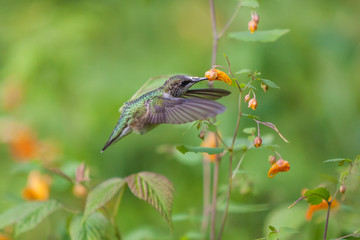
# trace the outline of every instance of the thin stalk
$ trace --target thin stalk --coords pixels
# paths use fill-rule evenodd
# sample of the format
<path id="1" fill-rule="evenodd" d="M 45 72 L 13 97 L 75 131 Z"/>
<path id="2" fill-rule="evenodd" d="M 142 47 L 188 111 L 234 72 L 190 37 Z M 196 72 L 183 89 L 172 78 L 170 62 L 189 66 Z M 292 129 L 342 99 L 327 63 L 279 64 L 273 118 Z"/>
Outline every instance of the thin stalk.
<path id="1" fill-rule="evenodd" d="M 326 220 L 324 233 L 323 240 L 326 240 L 327 231 L 328 227 L 330 212 L 332 201 L 329 201 L 328 203 L 328 207 Z"/>
<path id="2" fill-rule="evenodd" d="M 239 1 L 232 15 L 224 27 L 222 31 L 218 34 L 218 38 L 221 38 L 228 28 L 235 18 L 237 14 L 239 9 L 240 9 L 241 5 L 241 1 Z"/>
<path id="3" fill-rule="evenodd" d="M 218 47 L 218 42 L 219 38 L 217 32 L 216 20 L 215 13 L 214 0 L 209 0 L 210 7 L 210 11 L 212 27 L 213 39 L 212 56 L 211 64 L 212 66 L 216 64 L 217 51 Z"/>
<path id="4" fill-rule="evenodd" d="M 203 195 L 204 193 L 203 202 L 203 211 L 202 222 L 201 231 L 205 236 L 205 234 L 207 230 L 209 221 L 210 205 L 210 193 L 211 195 L 210 188 L 211 187 L 210 180 L 211 178 L 210 173 L 211 167 L 210 169 L 210 164 L 209 162 L 204 160 L 203 163 Z"/>
<path id="5" fill-rule="evenodd" d="M 212 198 L 211 215 L 211 221 L 210 238 L 211 240 L 215 240 L 216 232 L 216 213 L 217 199 L 218 181 L 219 172 L 220 164 L 220 160 L 217 156 L 217 158 L 215 162 L 213 174 L 214 174 L 213 177 L 212 194 Z"/>

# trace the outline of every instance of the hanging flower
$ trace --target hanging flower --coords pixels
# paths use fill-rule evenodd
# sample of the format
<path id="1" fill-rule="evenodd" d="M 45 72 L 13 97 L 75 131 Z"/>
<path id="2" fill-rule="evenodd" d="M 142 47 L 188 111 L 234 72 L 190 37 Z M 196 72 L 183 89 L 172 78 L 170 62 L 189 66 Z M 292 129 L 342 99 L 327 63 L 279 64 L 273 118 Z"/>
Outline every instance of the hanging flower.
<path id="1" fill-rule="evenodd" d="M 257 100 L 254 98 L 253 98 L 249 100 L 248 104 L 248 108 L 253 108 L 251 109 L 256 110 L 257 106 Z"/>
<path id="2" fill-rule="evenodd" d="M 220 70 L 216 69 L 210 69 L 205 73 L 205 77 L 209 79 L 210 81 L 217 80 L 222 81 L 230 85 L 232 85 L 232 81 L 228 75 L 224 72 Z"/>
<path id="3" fill-rule="evenodd" d="M 216 140 L 217 136 L 216 135 L 214 132 L 208 132 L 208 133 L 205 138 L 201 145 L 203 147 L 215 148 L 216 146 Z M 216 160 L 217 156 L 217 154 L 211 154 L 211 155 L 207 153 L 203 153 L 204 159 L 208 161 L 213 162 Z"/>
<path id="4" fill-rule="evenodd" d="M 288 162 L 289 161 L 282 160 L 284 159 L 279 159 L 277 162 L 272 165 L 268 173 L 268 177 L 270 178 L 274 177 L 277 173 L 281 172 L 285 172 L 290 170 L 290 166 Z"/>
<path id="5" fill-rule="evenodd" d="M 31 171 L 28 178 L 27 185 L 24 189 L 22 193 L 22 195 L 25 200 L 34 201 L 45 201 L 49 199 L 50 187 L 50 180 L 48 176 L 46 175 L 42 175 L 40 172 L 36 171 Z"/>
<path id="6" fill-rule="evenodd" d="M 319 210 L 324 210 L 328 209 L 328 202 L 324 200 L 319 204 L 315 205 L 309 205 L 308 209 L 306 213 L 306 220 L 310 221 L 312 219 L 313 213 Z M 336 208 L 338 208 L 340 204 L 336 199 L 334 199 L 331 204 L 331 209 Z M 328 201 L 331 201 L 331 197 L 330 197 Z"/>

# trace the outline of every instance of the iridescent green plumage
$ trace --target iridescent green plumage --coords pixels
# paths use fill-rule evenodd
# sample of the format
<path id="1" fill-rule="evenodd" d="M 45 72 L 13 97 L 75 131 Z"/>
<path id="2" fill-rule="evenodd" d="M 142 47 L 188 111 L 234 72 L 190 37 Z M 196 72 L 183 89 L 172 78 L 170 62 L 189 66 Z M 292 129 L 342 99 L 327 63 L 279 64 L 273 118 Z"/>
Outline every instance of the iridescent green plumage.
<path id="1" fill-rule="evenodd" d="M 224 106 L 212 100 L 215 100 L 231 93 L 221 89 L 201 89 L 189 90 L 189 88 L 199 81 L 208 80 L 205 78 L 196 78 L 182 75 L 178 75 L 170 78 L 160 87 L 152 91 L 146 93 L 134 100 L 127 102 L 123 105 L 119 120 L 109 139 L 101 151 L 103 151 L 109 146 L 134 131 L 139 134 L 143 134 L 162 123 L 175 124 L 180 124 L 200 120 L 204 120 L 215 116 L 225 110 Z"/>

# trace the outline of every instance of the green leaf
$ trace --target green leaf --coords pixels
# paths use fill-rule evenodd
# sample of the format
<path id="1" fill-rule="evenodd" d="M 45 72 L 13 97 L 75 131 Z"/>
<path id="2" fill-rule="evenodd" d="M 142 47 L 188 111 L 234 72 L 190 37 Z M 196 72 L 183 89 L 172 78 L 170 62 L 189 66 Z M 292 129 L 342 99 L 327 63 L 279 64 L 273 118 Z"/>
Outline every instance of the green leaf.
<path id="1" fill-rule="evenodd" d="M 151 205 L 159 212 L 170 225 L 172 229 L 171 214 L 173 199 L 173 194 L 174 188 L 171 182 L 165 177 L 161 175 L 155 173 L 149 172 L 139 172 L 141 173 L 133 174 L 126 178 L 126 180 L 131 191 L 138 198 L 148 202 Z"/>
<path id="2" fill-rule="evenodd" d="M 241 2 L 241 6 L 244 7 L 256 8 L 260 6 L 259 5 L 258 1 L 254 0 L 242 0 Z"/>
<path id="3" fill-rule="evenodd" d="M 269 209 L 269 206 L 266 204 L 244 204 L 234 203 L 230 202 L 229 205 L 228 212 L 231 213 L 243 213 L 258 212 L 265 211 Z M 225 211 L 225 203 L 221 204 L 223 205 L 218 206 L 217 210 L 220 211 Z"/>
<path id="4" fill-rule="evenodd" d="M 243 69 L 239 71 L 234 74 L 241 74 L 245 73 L 250 74 L 251 72 L 251 70 L 249 69 Z"/>
<path id="5" fill-rule="evenodd" d="M 179 145 L 175 147 L 180 151 L 180 152 L 184 154 L 188 152 L 192 152 L 197 153 L 201 152 L 202 153 L 207 153 L 211 155 L 213 154 L 217 154 L 221 153 L 226 149 L 222 148 L 218 148 L 200 147 L 195 147 L 189 146 Z"/>
<path id="6" fill-rule="evenodd" d="M 350 159 L 342 158 L 337 158 L 333 159 L 329 159 L 322 162 L 325 163 L 332 163 L 337 162 L 338 164 L 338 166 L 342 166 L 345 162 L 353 163 L 352 162 Z"/>
<path id="7" fill-rule="evenodd" d="M 42 202 L 27 202 L 18 205 L 13 208 L 8 210 L 0 215 L 0 229 L 2 229 L 17 222 L 23 218 L 31 213 L 34 209 L 38 208 L 41 203 Z"/>
<path id="8" fill-rule="evenodd" d="M 90 191 L 86 201 L 86 204 L 84 214 L 84 219 L 85 219 L 91 214 L 103 206 L 112 199 L 122 186 L 123 188 L 126 182 L 123 179 L 119 178 L 113 178 L 103 182 L 98 185 L 93 189 Z"/>
<path id="9" fill-rule="evenodd" d="M 244 128 L 243 131 L 244 133 L 249 134 L 254 134 L 256 130 L 256 128 L 254 127 L 250 128 Z"/>
<path id="10" fill-rule="evenodd" d="M 277 232 L 270 232 L 268 235 L 268 240 L 279 240 L 279 233 Z"/>
<path id="11" fill-rule="evenodd" d="M 270 225 L 269 226 L 270 231 L 274 232 L 278 232 L 275 227 L 274 227 Z"/>
<path id="12" fill-rule="evenodd" d="M 71 220 L 69 231 L 71 240 L 92 240 L 105 239 L 107 224 L 108 226 L 108 221 L 106 217 L 102 214 L 98 212 L 96 212 L 85 218 L 81 215 L 76 216 Z M 83 219 L 87 219 L 85 221 L 81 220 Z"/>
<path id="13" fill-rule="evenodd" d="M 261 81 L 270 87 L 275 88 L 281 88 L 279 86 L 272 81 L 267 79 L 260 79 Z"/>
<path id="14" fill-rule="evenodd" d="M 316 205 L 321 203 L 324 198 L 327 202 L 330 196 L 329 192 L 326 188 L 322 187 L 320 187 L 312 190 L 309 190 L 305 192 L 304 197 L 306 197 L 306 201 L 310 204 L 312 205 Z"/>
<path id="15" fill-rule="evenodd" d="M 254 119 L 260 120 L 260 117 L 255 115 L 243 113 L 241 113 L 241 115 L 249 118 Z"/>
<path id="16" fill-rule="evenodd" d="M 49 200 L 51 201 L 42 202 L 38 202 L 37 206 L 33 206 L 32 211 L 27 211 L 28 214 L 21 219 L 16 223 L 15 230 L 15 237 L 19 235 L 24 232 L 28 231 L 35 227 L 45 218 L 60 208 L 61 208 L 61 204 L 54 200 Z"/>
<path id="17" fill-rule="evenodd" d="M 253 34 L 249 31 L 237 32 L 233 32 L 229 34 L 229 37 L 232 38 L 244 41 L 259 42 L 273 42 L 288 32 L 289 32 L 289 29 L 275 29 L 273 30 L 255 31 Z"/>

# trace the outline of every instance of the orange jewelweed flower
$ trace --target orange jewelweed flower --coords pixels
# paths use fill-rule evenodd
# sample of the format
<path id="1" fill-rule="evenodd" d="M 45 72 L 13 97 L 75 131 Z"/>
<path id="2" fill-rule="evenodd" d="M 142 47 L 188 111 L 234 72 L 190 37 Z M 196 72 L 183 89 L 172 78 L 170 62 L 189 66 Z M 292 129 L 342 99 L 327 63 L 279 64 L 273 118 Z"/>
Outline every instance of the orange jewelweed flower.
<path id="1" fill-rule="evenodd" d="M 305 216 L 307 221 L 310 221 L 312 219 L 313 213 L 319 210 L 324 210 L 328 209 L 328 205 L 327 201 L 323 200 L 320 204 L 316 205 L 309 205 L 309 207 L 307 211 Z M 331 209 L 339 207 L 340 204 L 335 198 L 332 202 L 330 209 L 331 207 Z M 331 197 L 330 196 L 329 201 L 331 201 Z"/>
<path id="2" fill-rule="evenodd" d="M 252 20 L 249 21 L 248 26 L 249 31 L 253 34 L 257 29 L 257 25 L 256 21 L 252 19 Z"/>
<path id="3" fill-rule="evenodd" d="M 216 146 L 216 139 L 217 137 L 215 133 L 213 132 L 208 132 L 208 133 L 205 138 L 201 145 L 203 147 L 215 148 Z M 217 156 L 217 154 L 213 154 L 211 155 L 207 153 L 203 153 L 204 159 L 208 161 L 213 162 L 216 160 Z"/>
<path id="4" fill-rule="evenodd" d="M 31 171 L 29 175 L 27 185 L 24 189 L 22 193 L 22 195 L 25 200 L 34 201 L 45 201 L 49 199 L 50 187 L 50 180 L 48 176 L 46 175 L 42 175 L 40 172 L 36 171 Z"/>
<path id="5" fill-rule="evenodd" d="M 288 162 L 289 161 L 282 160 L 284 159 L 279 159 L 277 162 L 272 165 L 268 173 L 268 177 L 270 178 L 274 177 L 277 173 L 281 172 L 285 172 L 290 170 L 290 166 Z"/>
<path id="6" fill-rule="evenodd" d="M 205 77 L 209 79 L 210 81 L 217 80 L 222 81 L 230 85 L 232 85 L 232 81 L 228 75 L 224 72 L 220 70 L 216 69 L 210 69 L 205 73 Z"/>
<path id="7" fill-rule="evenodd" d="M 16 134 L 13 139 L 11 139 L 10 143 L 10 147 L 12 155 L 16 160 L 25 161 L 36 158 L 39 156 L 39 144 L 33 133 L 29 130 L 25 129 L 15 133 Z"/>
<path id="8" fill-rule="evenodd" d="M 256 110 L 257 106 L 257 100 L 254 98 L 253 98 L 249 100 L 248 104 L 248 108 L 253 108 L 251 109 Z"/>

